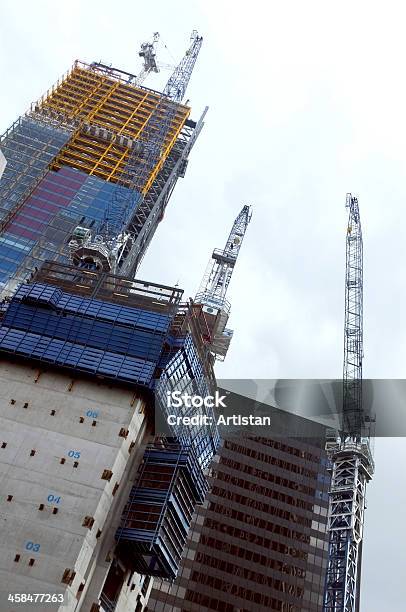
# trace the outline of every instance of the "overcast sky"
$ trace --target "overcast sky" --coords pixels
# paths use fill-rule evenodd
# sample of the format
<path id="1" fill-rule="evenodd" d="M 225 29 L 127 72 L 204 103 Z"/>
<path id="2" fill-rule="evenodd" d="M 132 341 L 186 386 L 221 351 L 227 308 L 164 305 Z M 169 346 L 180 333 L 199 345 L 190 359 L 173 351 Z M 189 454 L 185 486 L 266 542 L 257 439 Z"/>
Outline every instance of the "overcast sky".
<path id="1" fill-rule="evenodd" d="M 195 294 L 213 247 L 223 247 L 234 218 L 245 202 L 253 205 L 254 211 L 230 289 L 232 313 L 229 323 L 236 331 L 227 360 L 217 368 L 218 378 L 339 377 L 342 371 L 345 244 L 346 222 L 345 195 L 348 190 L 359 197 L 364 236 L 365 270 L 365 377 L 405 378 L 406 330 L 404 325 L 406 241 L 406 161 L 405 10 L 403 1 L 292 1 L 167 1 L 143 2 L 94 0 L 65 2 L 2 0 L 0 7 L 0 132 L 4 130 L 66 71 L 76 58 L 86 61 L 100 60 L 131 72 L 139 72 L 138 45 L 159 30 L 163 43 L 158 48 L 162 62 L 169 63 L 181 57 L 195 27 L 205 38 L 186 97 L 190 99 L 195 120 L 206 105 L 210 107 L 204 129 L 192 153 L 186 177 L 180 181 L 140 271 L 140 278 L 184 287 L 187 295 Z M 377 473 L 370 488 L 364 554 L 362 612 L 403 611 L 406 533 L 403 518 L 406 496 L 403 469 L 406 459 L 406 441 L 386 440 L 376 442 Z M 164 72 L 145 85 L 161 87 L 168 75 Z"/>

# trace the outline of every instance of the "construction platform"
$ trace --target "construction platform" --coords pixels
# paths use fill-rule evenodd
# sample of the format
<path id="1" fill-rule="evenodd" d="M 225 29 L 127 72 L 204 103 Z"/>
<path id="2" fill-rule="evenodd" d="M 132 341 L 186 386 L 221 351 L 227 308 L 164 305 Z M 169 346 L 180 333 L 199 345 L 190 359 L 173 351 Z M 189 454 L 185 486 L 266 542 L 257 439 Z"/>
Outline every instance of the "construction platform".
<path id="1" fill-rule="evenodd" d="M 132 490 L 127 504 L 122 515 L 121 524 L 115 535 L 118 543 L 117 552 L 119 557 L 131 570 L 144 574 L 168 579 L 176 577 L 184 547 L 196 505 L 203 502 L 208 489 L 207 482 L 201 470 L 196 453 L 192 446 L 182 445 L 164 440 L 148 446 L 143 458 L 137 484 Z"/>
<path id="2" fill-rule="evenodd" d="M 143 194 L 148 191 L 166 159 L 190 113 L 190 108 L 167 99 L 158 92 L 129 83 L 126 74 L 116 70 L 110 73 L 94 64 L 88 65 L 77 60 L 71 70 L 30 108 L 35 117 L 39 116 L 55 121 L 73 131 L 71 138 L 54 160 L 51 167 L 57 169 L 67 165 L 109 181 L 115 182 L 121 177 L 135 143 L 147 143 L 151 137 L 148 131 L 149 121 L 154 114 L 157 121 L 163 122 L 169 111 L 172 118 L 159 162 L 143 183 L 132 186 Z M 143 164 L 143 157 L 141 148 L 138 163 Z"/>

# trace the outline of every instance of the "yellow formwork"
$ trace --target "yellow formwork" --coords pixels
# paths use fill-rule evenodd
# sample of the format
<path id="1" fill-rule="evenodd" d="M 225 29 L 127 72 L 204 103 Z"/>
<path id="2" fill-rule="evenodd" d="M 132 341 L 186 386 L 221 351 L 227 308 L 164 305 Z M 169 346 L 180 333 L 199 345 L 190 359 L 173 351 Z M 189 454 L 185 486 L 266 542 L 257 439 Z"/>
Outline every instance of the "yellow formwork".
<path id="1" fill-rule="evenodd" d="M 35 106 L 36 112 L 43 112 L 59 118 L 62 123 L 74 124 L 76 128 L 71 138 L 52 163 L 54 169 L 67 165 L 115 183 L 119 178 L 126 164 L 130 151 L 128 147 L 118 143 L 116 137 L 123 136 L 133 140 L 146 141 L 146 135 L 144 131 L 149 119 L 156 109 L 162 97 L 159 93 L 127 83 L 116 76 L 109 76 L 93 67 L 76 61 L 71 71 L 42 97 Z M 177 103 L 177 110 L 167 133 L 159 161 L 143 184 L 135 184 L 136 188 L 146 194 L 168 155 L 190 113 L 190 108 Z M 94 127 L 103 128 L 111 134 L 108 139 L 86 133 L 83 128 L 89 124 Z M 158 108 L 158 116 L 165 116 Z M 138 163 L 144 163 L 141 155 Z"/>

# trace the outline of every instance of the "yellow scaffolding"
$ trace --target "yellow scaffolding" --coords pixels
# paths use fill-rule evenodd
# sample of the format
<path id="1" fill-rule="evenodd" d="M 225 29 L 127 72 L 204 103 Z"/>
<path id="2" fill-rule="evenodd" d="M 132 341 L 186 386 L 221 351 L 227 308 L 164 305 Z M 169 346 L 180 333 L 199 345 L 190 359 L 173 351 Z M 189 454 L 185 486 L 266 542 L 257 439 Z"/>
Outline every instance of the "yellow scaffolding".
<path id="1" fill-rule="evenodd" d="M 131 84 L 122 79 L 101 72 L 91 66 L 77 61 L 71 70 L 36 103 L 35 112 L 50 115 L 65 123 L 76 126 L 71 138 L 52 163 L 51 167 L 56 170 L 65 165 L 73 167 L 108 181 L 116 182 L 121 176 L 129 156 L 133 142 L 146 140 L 145 129 L 151 116 L 156 110 L 163 97 L 157 92 Z M 190 113 L 190 108 L 177 103 L 177 109 L 167 133 L 159 161 L 143 184 L 135 186 L 145 194 L 149 189 L 169 153 Z M 158 109 L 158 116 L 164 117 L 164 102 Z M 143 163 L 142 152 L 137 162 Z"/>

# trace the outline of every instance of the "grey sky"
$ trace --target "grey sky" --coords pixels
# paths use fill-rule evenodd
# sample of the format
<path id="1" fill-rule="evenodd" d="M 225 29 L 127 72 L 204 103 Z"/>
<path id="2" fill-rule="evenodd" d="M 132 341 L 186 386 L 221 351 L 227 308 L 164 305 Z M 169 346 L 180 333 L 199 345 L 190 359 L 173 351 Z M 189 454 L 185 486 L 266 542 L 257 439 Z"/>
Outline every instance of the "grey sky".
<path id="1" fill-rule="evenodd" d="M 204 1 L 144 2 L 93 0 L 64 2 L 3 0 L 0 4 L 0 128 L 2 132 L 63 74 L 75 59 L 100 60 L 134 72 L 139 70 L 138 45 L 158 30 L 173 57 L 180 58 L 195 27 L 205 39 L 188 92 L 195 118 L 209 104 L 206 126 L 192 154 L 186 178 L 180 182 L 140 271 L 140 277 L 169 284 L 178 282 L 190 296 L 196 291 L 213 247 L 221 247 L 241 204 L 252 203 L 255 210 L 229 292 L 233 305 L 230 325 L 236 331 L 227 360 L 216 369 L 219 377 L 267 378 L 286 377 L 337 377 L 341 375 L 346 213 L 344 206 L 347 190 L 359 196 L 364 235 L 365 265 L 365 375 L 369 377 L 405 377 L 406 345 L 403 305 L 406 297 L 405 184 L 406 92 L 404 73 L 406 42 L 404 35 L 405 11 L 404 2 L 344 1 L 337 3 L 321 1 Z M 405 562 L 403 550 L 406 534 L 400 518 L 406 501 L 402 466 L 406 459 L 406 443 L 386 440 L 377 443 L 377 473 L 369 492 L 365 548 L 362 612 L 403 611 L 402 591 Z M 167 74 L 163 73 L 146 85 L 161 86 Z M 161 46 L 161 61 L 171 62 L 171 55 Z"/>

